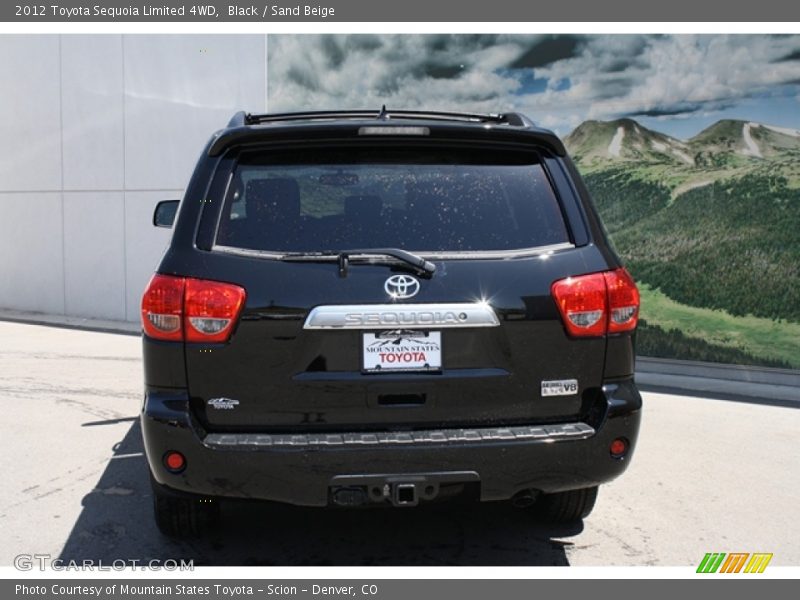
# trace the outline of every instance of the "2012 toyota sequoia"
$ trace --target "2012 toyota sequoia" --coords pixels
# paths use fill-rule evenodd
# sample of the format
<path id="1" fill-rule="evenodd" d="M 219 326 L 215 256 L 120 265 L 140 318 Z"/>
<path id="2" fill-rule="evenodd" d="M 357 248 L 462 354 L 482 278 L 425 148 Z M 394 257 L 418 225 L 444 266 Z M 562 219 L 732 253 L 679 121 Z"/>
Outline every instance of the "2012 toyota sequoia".
<path id="1" fill-rule="evenodd" d="M 639 308 L 638 289 L 612 249 L 588 193 L 559 138 L 516 113 L 496 115 L 384 110 L 259 115 L 239 113 L 205 147 L 177 212 L 171 242 L 142 298 L 145 395 L 141 421 L 154 495 L 156 524 L 168 535 L 196 535 L 216 518 L 220 498 L 262 499 L 307 506 L 414 506 L 462 496 L 531 506 L 555 522 L 587 517 L 595 502 L 598 486 L 622 474 L 631 458 L 640 422 L 641 399 L 634 382 L 634 340 Z M 171 225 L 170 205 L 158 206 L 155 224 Z"/>

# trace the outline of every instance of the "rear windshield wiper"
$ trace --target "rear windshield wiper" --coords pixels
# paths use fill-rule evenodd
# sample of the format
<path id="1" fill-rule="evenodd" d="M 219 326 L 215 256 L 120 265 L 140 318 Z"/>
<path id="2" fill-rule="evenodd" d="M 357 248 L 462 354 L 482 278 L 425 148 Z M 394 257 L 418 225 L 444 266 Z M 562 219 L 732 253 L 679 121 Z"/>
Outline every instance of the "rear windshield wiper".
<path id="1" fill-rule="evenodd" d="M 351 257 L 380 256 L 393 258 L 409 266 L 420 275 L 426 277 L 432 276 L 436 269 L 436 265 L 419 256 L 404 250 L 395 248 L 369 248 L 367 249 L 350 249 L 337 252 L 329 252 L 287 253 L 281 256 L 281 260 L 290 261 L 304 261 L 327 260 L 335 258 L 338 260 L 340 277 L 346 277 Z"/>
<path id="2" fill-rule="evenodd" d="M 358 256 L 373 255 L 390 257 L 409 265 L 422 276 L 429 277 L 433 275 L 436 269 L 435 264 L 417 255 L 401 249 L 393 248 L 371 248 L 369 249 L 357 249 L 340 251 L 338 255 L 340 272 L 340 276 L 346 276 L 347 263 L 351 257 Z"/>

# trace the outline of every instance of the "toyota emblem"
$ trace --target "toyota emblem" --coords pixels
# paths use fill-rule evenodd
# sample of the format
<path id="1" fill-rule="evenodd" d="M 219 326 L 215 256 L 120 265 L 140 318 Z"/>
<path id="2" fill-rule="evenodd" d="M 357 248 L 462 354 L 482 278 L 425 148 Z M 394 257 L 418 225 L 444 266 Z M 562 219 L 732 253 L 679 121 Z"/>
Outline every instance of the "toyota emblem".
<path id="1" fill-rule="evenodd" d="M 414 277 L 407 275 L 393 275 L 386 280 L 384 287 L 386 293 L 394 299 L 399 299 L 410 298 L 416 295 L 420 288 L 419 281 Z"/>

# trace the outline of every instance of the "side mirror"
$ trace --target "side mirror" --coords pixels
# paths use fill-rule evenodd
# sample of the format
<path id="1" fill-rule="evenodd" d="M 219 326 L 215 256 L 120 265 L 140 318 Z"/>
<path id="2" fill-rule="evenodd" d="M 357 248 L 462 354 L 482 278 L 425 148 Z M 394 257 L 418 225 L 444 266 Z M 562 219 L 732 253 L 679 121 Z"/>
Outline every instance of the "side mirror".
<path id="1" fill-rule="evenodd" d="M 160 227 L 171 228 L 173 225 L 179 204 L 180 200 L 166 200 L 158 202 L 155 208 L 153 216 L 153 226 Z"/>

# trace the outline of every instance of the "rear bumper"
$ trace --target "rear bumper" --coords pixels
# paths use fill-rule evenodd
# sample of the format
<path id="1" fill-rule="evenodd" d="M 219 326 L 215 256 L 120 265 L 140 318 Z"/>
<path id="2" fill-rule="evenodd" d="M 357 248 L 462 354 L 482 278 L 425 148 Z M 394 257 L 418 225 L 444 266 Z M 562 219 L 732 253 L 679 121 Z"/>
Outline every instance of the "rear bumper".
<path id="1" fill-rule="evenodd" d="M 400 433 L 348 433 L 293 435 L 206 434 L 193 419 L 186 394 L 153 390 L 147 391 L 141 419 L 146 454 L 154 480 L 172 490 L 213 496 L 262 499 L 309 506 L 329 505 L 331 488 L 341 481 L 426 477 L 455 480 L 463 473 L 466 481 L 479 481 L 481 501 L 508 500 L 520 491 L 531 490 L 549 493 L 603 484 L 620 475 L 627 467 L 635 446 L 640 420 L 641 398 L 632 380 L 606 384 L 603 388 L 603 402 L 582 422 L 540 426 L 450 429 Z M 179 450 L 186 458 L 186 467 L 179 475 L 168 472 L 162 462 L 166 451 Z M 617 437 L 626 437 L 631 447 L 624 458 L 611 458 L 608 445 Z"/>

